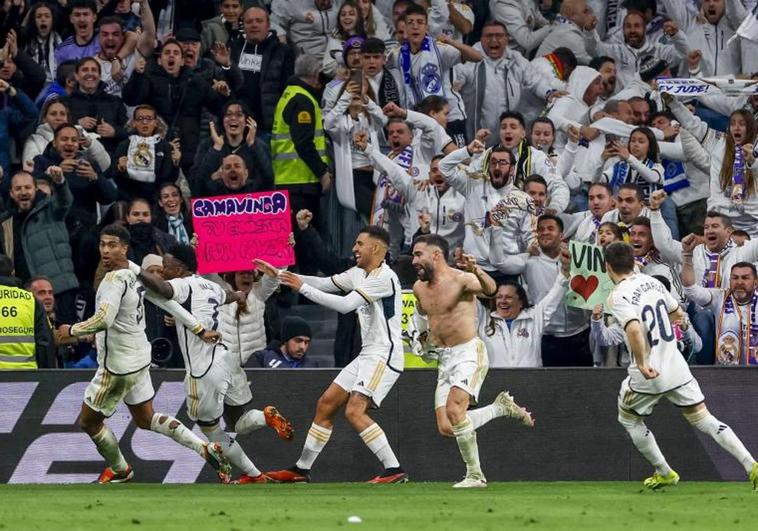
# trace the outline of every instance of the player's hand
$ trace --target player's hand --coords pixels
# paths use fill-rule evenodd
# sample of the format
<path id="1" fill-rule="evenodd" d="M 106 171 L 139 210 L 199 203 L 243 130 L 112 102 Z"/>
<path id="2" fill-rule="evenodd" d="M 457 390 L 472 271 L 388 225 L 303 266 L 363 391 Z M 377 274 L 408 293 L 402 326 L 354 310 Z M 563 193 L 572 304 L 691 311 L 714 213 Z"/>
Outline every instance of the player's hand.
<path id="1" fill-rule="evenodd" d="M 205 343 L 212 344 L 217 344 L 221 343 L 222 338 L 221 334 L 217 331 L 211 330 L 206 330 L 199 336 Z"/>
<path id="2" fill-rule="evenodd" d="M 303 284 L 303 282 L 299 275 L 293 273 L 289 271 L 282 271 L 279 273 L 279 277 L 282 284 L 287 286 L 296 291 L 299 291 Z"/>
<path id="3" fill-rule="evenodd" d="M 253 263 L 256 267 L 259 270 L 268 276 L 273 278 L 277 278 L 280 275 L 281 271 L 273 266 L 269 263 L 263 260 L 258 259 L 254 259 Z"/>
<path id="4" fill-rule="evenodd" d="M 592 314 L 592 320 L 597 321 L 601 320 L 603 317 L 603 311 L 604 309 L 603 304 L 597 304 L 593 307 Z"/>
<path id="5" fill-rule="evenodd" d="M 476 259 L 473 255 L 469 254 L 462 254 L 459 260 L 456 260 L 456 266 L 460 269 L 467 272 L 472 273 L 476 271 L 477 266 Z"/>
<path id="6" fill-rule="evenodd" d="M 643 366 L 639 366 L 638 368 L 640 372 L 646 380 L 654 379 L 659 376 L 659 372 L 654 368 L 645 365 Z"/>
<path id="7" fill-rule="evenodd" d="M 296 214 L 296 222 L 298 226 L 299 230 L 304 231 L 309 227 L 311 222 L 312 222 L 313 216 L 312 212 L 306 209 L 300 209 Z"/>
<path id="8" fill-rule="evenodd" d="M 663 190 L 655 190 L 650 196 L 650 204 L 649 209 L 652 211 L 658 211 L 661 207 L 667 196 L 667 193 Z"/>

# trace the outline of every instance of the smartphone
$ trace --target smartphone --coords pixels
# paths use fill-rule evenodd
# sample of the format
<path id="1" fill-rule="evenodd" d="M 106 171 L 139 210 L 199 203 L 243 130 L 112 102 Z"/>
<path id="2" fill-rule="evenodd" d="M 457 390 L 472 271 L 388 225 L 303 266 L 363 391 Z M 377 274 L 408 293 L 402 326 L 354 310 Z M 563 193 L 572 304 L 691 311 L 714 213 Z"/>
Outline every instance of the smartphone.
<path id="1" fill-rule="evenodd" d="M 356 83 L 360 87 L 362 87 L 363 79 L 363 73 L 361 69 L 351 69 L 349 78 L 348 82 Z"/>
<path id="2" fill-rule="evenodd" d="M 611 144 L 619 140 L 619 137 L 616 135 L 610 134 L 606 134 L 606 144 Z"/>

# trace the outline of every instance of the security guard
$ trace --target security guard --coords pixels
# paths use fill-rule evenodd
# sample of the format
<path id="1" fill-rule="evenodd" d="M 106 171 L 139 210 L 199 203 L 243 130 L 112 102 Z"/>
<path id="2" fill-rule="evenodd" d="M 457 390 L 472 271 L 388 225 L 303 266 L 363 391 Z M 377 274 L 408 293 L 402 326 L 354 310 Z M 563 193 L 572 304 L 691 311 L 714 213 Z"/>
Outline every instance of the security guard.
<path id="1" fill-rule="evenodd" d="M 13 276 L 13 262 L 7 255 L 0 255 L 0 370 L 49 368 L 55 366 L 54 346 L 51 333 L 41 304 L 37 302 L 31 292 L 22 289 L 20 281 Z"/>
<path id="2" fill-rule="evenodd" d="M 330 189 L 331 183 L 321 109 L 318 102 L 319 92 L 322 86 L 319 76 L 322 62 L 312 55 L 304 54 L 295 59 L 294 74 L 276 106 L 272 131 L 271 149 L 276 188 L 288 190 L 293 215 L 301 209 L 311 210 L 317 220 L 321 191 Z"/>

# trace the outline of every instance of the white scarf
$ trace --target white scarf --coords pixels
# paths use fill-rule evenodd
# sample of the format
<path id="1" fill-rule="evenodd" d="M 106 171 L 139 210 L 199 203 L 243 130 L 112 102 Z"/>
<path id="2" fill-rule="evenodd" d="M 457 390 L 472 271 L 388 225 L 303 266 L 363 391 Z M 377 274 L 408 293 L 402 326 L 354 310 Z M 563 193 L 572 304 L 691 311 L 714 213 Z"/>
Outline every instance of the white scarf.
<path id="1" fill-rule="evenodd" d="M 150 137 L 144 137 L 137 135 L 130 135 L 127 156 L 127 173 L 132 180 L 148 183 L 154 183 L 156 179 L 155 171 L 156 155 L 156 151 L 155 146 L 161 139 L 159 135 L 154 135 Z"/>
<path id="2" fill-rule="evenodd" d="M 758 318 L 756 314 L 758 303 L 758 293 L 754 293 L 750 303 L 739 308 L 730 291 L 727 291 L 716 323 L 716 365 L 758 365 L 757 349 L 758 343 Z M 746 309 L 748 318 L 743 319 L 743 313 Z"/>
<path id="3" fill-rule="evenodd" d="M 387 228 L 389 223 L 389 219 L 394 211 L 397 215 L 402 214 L 403 198 L 398 191 L 393 188 L 386 174 L 383 171 L 379 176 L 373 199 L 373 206 L 371 215 L 370 224 Z M 413 168 L 414 151 L 413 146 L 409 145 L 393 157 L 391 154 L 390 157 L 393 161 L 405 170 L 412 177 L 418 177 L 413 175 L 414 166 Z"/>

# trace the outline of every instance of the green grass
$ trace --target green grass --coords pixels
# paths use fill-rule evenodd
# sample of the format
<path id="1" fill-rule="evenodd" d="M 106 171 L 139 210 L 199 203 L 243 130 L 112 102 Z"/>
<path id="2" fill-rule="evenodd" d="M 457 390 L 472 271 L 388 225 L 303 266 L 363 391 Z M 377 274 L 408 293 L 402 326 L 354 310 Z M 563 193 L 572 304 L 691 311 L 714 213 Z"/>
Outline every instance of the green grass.
<path id="1" fill-rule="evenodd" d="M 411 483 L 404 485 L 323 484 L 301 485 L 171 485 L 131 484 L 106 486 L 86 485 L 0 485 L 0 530 L 52 529 L 113 531 L 122 529 L 143 530 L 292 530 L 315 531 L 324 529 L 387 530 L 453 530 L 457 531 L 519 529 L 541 530 L 564 529 L 588 530 L 635 529 L 685 530 L 700 529 L 719 530 L 758 529 L 758 494 L 751 491 L 747 482 L 735 483 L 688 482 L 656 492 L 643 491 L 640 483 L 621 482 L 491 483 L 487 489 L 455 491 L 446 483 Z M 360 524 L 347 523 L 347 517 L 357 514 L 364 521 Z"/>

